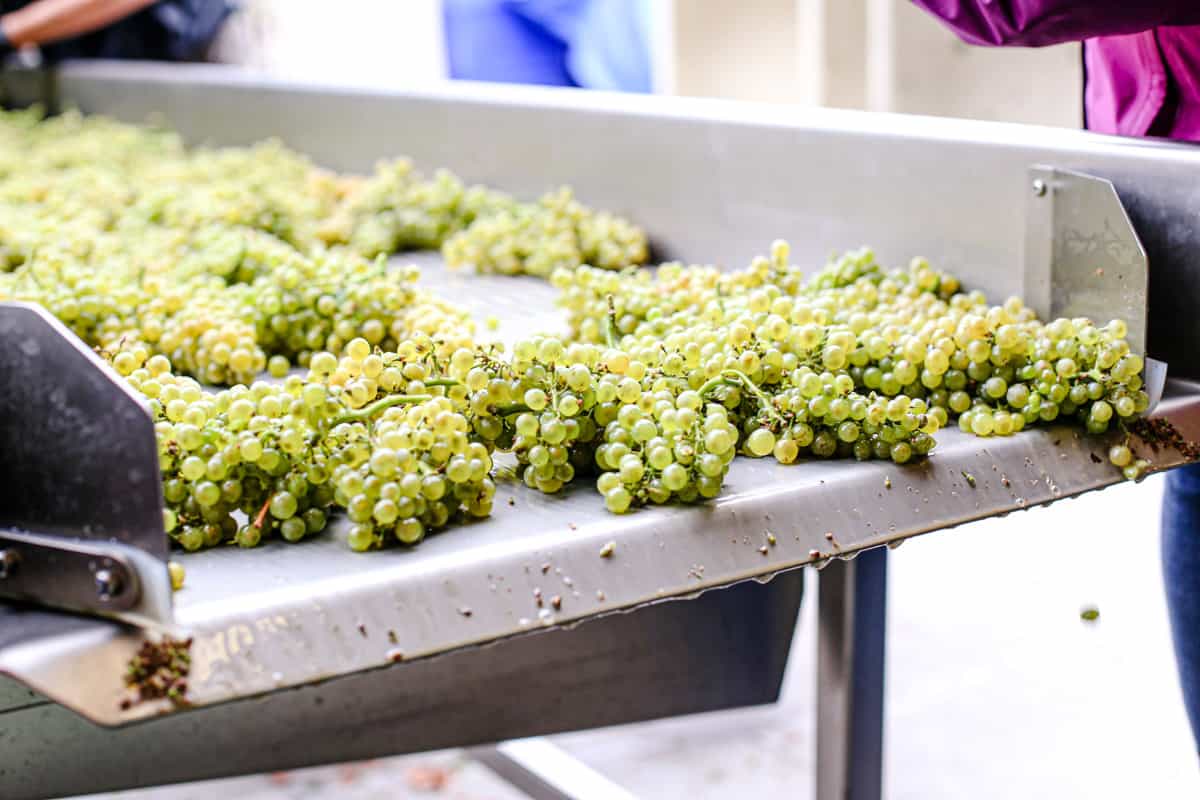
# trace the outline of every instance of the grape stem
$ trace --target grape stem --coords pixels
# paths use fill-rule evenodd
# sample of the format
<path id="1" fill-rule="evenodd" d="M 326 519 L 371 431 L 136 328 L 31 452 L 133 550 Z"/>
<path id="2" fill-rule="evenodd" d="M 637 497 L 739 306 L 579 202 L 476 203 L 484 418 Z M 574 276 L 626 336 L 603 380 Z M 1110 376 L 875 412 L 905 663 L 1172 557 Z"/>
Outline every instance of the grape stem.
<path id="1" fill-rule="evenodd" d="M 360 409 L 347 412 L 333 419 L 330 424 L 334 426 L 344 423 L 359 421 L 371 418 L 382 411 L 394 406 L 424 402 L 432 399 L 432 395 L 421 394 L 417 395 L 392 395 L 376 401 Z"/>
<path id="2" fill-rule="evenodd" d="M 271 502 L 274 498 L 274 495 L 270 495 L 262 506 L 255 518 L 254 527 L 261 530 Z"/>
<path id="3" fill-rule="evenodd" d="M 699 391 L 702 396 L 713 388 L 723 383 L 728 384 L 739 384 L 754 396 L 761 408 L 776 422 L 781 425 L 785 425 L 786 421 L 776 408 L 770 396 L 763 392 L 746 374 L 734 369 L 725 369 L 702 386 Z"/>
<path id="4" fill-rule="evenodd" d="M 494 411 L 497 416 L 510 416 L 513 414 L 531 412 L 532 410 L 528 405 L 518 403 L 502 405 L 494 407 Z"/>
<path id="5" fill-rule="evenodd" d="M 609 348 L 617 348 L 616 325 L 616 315 L 614 298 L 611 293 L 607 295 L 607 302 L 608 310 L 604 318 L 603 326 L 606 343 Z"/>
<path id="6" fill-rule="evenodd" d="M 713 390 L 721 386 L 737 386 L 741 385 L 740 381 L 730 379 L 722 374 L 719 374 L 712 378 L 700 387 L 697 391 L 702 397 L 706 397 Z"/>
<path id="7" fill-rule="evenodd" d="M 423 382 L 426 387 L 451 387 L 460 385 L 459 381 L 449 378 L 441 378 L 437 379 L 433 379 Z"/>

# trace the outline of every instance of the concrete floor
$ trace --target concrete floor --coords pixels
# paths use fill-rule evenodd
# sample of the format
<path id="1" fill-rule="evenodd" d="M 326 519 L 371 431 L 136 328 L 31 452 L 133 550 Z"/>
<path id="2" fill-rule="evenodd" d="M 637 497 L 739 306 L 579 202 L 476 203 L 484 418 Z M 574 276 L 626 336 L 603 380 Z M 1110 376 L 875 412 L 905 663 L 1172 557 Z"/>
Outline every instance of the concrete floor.
<path id="1" fill-rule="evenodd" d="M 892 800 L 1024 798 L 1060 800 L 1144 797 L 1159 800 L 1200 797 L 1200 770 L 1179 698 L 1159 577 L 1157 523 L 1162 478 L 1147 481 L 913 540 L 891 554 L 888 670 L 886 797 Z M 555 737 L 556 742 L 639 796 L 650 798 L 812 797 L 816 585 L 806 595 L 781 702 L 774 706 L 698 716 Z M 120 794 L 136 800 L 184 800 L 233 795 L 248 800 L 408 798 L 518 798 L 522 796 L 455 751 Z M 1101 614 L 1095 623 L 1081 621 L 1080 608 L 1095 605 Z"/>

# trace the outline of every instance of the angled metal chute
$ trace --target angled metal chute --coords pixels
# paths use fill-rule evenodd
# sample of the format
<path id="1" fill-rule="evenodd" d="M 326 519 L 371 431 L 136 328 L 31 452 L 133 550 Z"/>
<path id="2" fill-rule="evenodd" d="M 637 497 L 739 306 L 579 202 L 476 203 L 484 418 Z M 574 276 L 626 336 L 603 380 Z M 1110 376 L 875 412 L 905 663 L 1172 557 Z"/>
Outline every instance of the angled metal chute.
<path id="1" fill-rule="evenodd" d="M 140 625 L 169 625 L 172 619 L 170 579 L 166 567 L 168 541 L 163 527 L 161 483 L 153 422 L 145 405 L 101 358 L 44 309 L 24 303 L 0 303 L 0 375 L 5 376 L 0 401 L 0 579 L 0 598 L 109 617 Z"/>

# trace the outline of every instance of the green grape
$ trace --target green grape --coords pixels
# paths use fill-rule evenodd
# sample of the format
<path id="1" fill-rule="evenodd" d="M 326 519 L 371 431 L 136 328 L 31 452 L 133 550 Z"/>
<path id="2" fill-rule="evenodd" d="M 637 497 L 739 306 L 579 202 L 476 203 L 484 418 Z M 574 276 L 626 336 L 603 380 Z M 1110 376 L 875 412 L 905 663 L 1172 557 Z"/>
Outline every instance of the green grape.
<path id="1" fill-rule="evenodd" d="M 1040 320 L 1016 297 L 995 306 L 919 258 L 899 269 L 884 269 L 868 247 L 838 255 L 809 275 L 781 241 L 740 271 L 666 263 L 653 272 L 626 269 L 647 259 L 645 235 L 626 220 L 581 206 L 565 189 L 528 204 L 442 172 L 425 177 L 401 158 L 360 179 L 328 174 L 275 142 L 240 148 L 187 150 L 173 133 L 68 113 L 49 120 L 0 113 L 0 153 L 15 153 L 0 171 L 0 298 L 44 304 L 87 343 L 107 353 L 116 372 L 146 398 L 154 416 L 168 532 L 184 549 L 318 535 L 337 506 L 353 521 L 348 544 L 358 550 L 419 541 L 460 519 L 487 516 L 494 500 L 491 453 L 512 451 L 521 481 L 539 491 L 558 492 L 580 475 L 595 474 L 607 507 L 621 513 L 646 504 L 716 497 L 735 455 L 773 456 L 784 465 L 810 457 L 888 458 L 899 464 L 931 453 L 938 429 L 953 422 L 976 435 L 1010 435 L 1030 424 L 1073 419 L 1097 435 L 1146 410 L 1142 358 L 1130 351 L 1123 321 Z M 405 248 L 440 248 L 448 262 L 481 271 L 543 275 L 557 288 L 569 334 L 518 341 L 510 351 L 476 346 L 466 312 L 418 287 L 415 268 L 389 269 L 385 256 Z M 1145 472 L 1130 454 L 1121 469 Z M 201 383 L 233 388 L 206 395 Z"/>
<path id="2" fill-rule="evenodd" d="M 746 448 L 750 454 L 756 457 L 760 457 L 768 455 L 773 452 L 776 442 L 776 437 L 771 431 L 764 428 L 759 428 L 751 433 L 746 440 Z"/>

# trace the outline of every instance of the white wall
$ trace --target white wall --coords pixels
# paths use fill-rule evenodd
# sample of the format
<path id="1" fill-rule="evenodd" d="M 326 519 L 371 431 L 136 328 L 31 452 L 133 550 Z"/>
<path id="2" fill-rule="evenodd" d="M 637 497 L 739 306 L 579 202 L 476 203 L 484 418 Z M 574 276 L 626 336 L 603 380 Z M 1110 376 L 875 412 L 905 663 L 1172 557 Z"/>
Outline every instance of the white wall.
<path id="1" fill-rule="evenodd" d="M 224 28 L 211 54 L 216 60 L 244 65 L 289 77 L 393 85 L 422 83 L 445 78 L 447 69 L 440 0 L 240 0 L 241 9 Z"/>
<path id="2" fill-rule="evenodd" d="M 1081 76 L 1079 48 L 1075 44 L 1041 50 L 969 48 L 908 0 L 648 0 L 653 6 L 656 87 L 667 93 L 892 111 L 1075 126 L 1081 122 Z M 443 79 L 447 72 L 440 0 L 242 0 L 243 10 L 229 23 L 213 51 L 217 58 L 292 77 L 403 85 Z"/>
<path id="3" fill-rule="evenodd" d="M 937 21 L 905 0 L 745 0 L 736 4 L 719 0 L 656 0 L 674 6 L 674 82 L 670 89 L 678 94 L 819 105 L 1072 126 L 1080 124 L 1082 83 L 1079 46 L 1071 45 L 1045 49 L 991 49 L 966 46 Z"/>
<path id="4" fill-rule="evenodd" d="M 725 0 L 678 0 L 674 5 L 674 30 L 675 84 L 671 89 L 674 93 L 693 96 L 710 96 L 774 102 L 795 102 L 805 97 L 804 72 L 800 68 L 800 52 L 797 46 L 798 3 L 794 0 L 742 0 L 735 5 Z"/>
<path id="5" fill-rule="evenodd" d="M 890 0 L 892 8 L 891 110 L 916 113 L 1049 124 L 1078 128 L 1082 123 L 1082 75 L 1080 46 L 1075 44 L 1046 48 L 984 48 L 968 46 L 946 31 L 938 22 L 905 0 Z"/>

